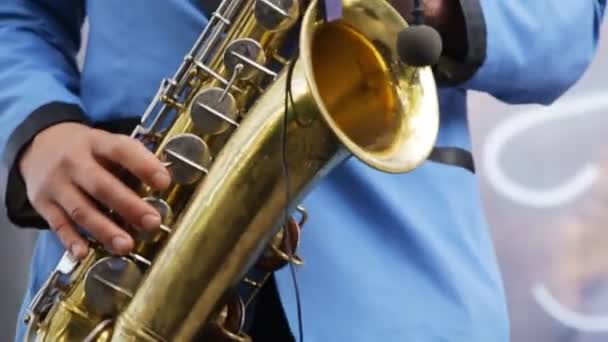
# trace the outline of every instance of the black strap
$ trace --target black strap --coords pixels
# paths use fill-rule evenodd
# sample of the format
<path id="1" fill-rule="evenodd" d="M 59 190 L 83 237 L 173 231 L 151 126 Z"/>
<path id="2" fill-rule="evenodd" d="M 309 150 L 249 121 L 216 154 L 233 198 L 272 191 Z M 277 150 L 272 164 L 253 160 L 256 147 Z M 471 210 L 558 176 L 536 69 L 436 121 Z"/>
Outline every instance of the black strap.
<path id="1" fill-rule="evenodd" d="M 455 147 L 434 147 L 428 159 L 434 162 L 455 166 L 464 168 L 474 174 L 475 172 L 475 168 L 473 156 L 471 152 L 467 150 L 461 148 Z"/>

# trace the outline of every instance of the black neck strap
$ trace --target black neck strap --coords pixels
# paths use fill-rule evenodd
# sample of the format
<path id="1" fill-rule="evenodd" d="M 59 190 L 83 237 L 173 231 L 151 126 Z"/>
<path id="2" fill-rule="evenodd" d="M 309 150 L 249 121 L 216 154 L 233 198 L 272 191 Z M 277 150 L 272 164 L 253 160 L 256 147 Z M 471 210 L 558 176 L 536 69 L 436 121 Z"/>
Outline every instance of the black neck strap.
<path id="1" fill-rule="evenodd" d="M 461 167 L 471 172 L 471 173 L 475 173 L 475 166 L 473 156 L 471 152 L 467 150 L 457 147 L 434 147 L 428 159 L 429 160 L 435 162 L 453 166 Z"/>

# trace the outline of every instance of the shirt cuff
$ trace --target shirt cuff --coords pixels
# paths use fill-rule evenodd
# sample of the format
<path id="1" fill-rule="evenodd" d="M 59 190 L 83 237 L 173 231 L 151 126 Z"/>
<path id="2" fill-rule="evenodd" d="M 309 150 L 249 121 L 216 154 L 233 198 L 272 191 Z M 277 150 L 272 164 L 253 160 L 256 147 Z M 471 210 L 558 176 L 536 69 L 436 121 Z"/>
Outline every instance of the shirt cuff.
<path id="1" fill-rule="evenodd" d="M 23 149 L 35 135 L 35 132 L 28 140 L 24 139 L 20 149 L 16 153 L 12 163 L 9 167 L 8 179 L 6 188 L 5 203 L 9 220 L 18 227 L 27 227 L 41 229 L 48 229 L 49 225 L 37 212 L 33 207 L 27 197 L 27 192 L 25 183 L 18 168 L 18 163 L 19 157 Z M 92 127 L 112 133 L 119 134 L 129 135 L 140 121 L 140 117 L 132 117 L 128 118 L 98 122 L 92 124 Z M 61 121 L 75 121 L 85 123 L 90 123 L 85 119 L 79 119 L 77 113 L 73 112 L 74 116 L 61 116 L 57 114 L 66 112 L 61 110 L 62 105 L 57 106 L 53 105 L 50 110 L 54 119 L 64 119 L 52 121 L 57 124 Z M 49 127 L 53 123 L 37 127 Z M 62 108 L 67 109 L 70 104 Z M 46 106 L 40 107 L 44 111 Z M 36 124 L 32 122 L 32 127 Z M 40 128 L 39 131 L 44 128 Z"/>
<path id="2" fill-rule="evenodd" d="M 37 133 L 48 127 L 60 122 L 73 121 L 77 122 L 88 123 L 88 120 L 82 109 L 78 105 L 59 102 L 52 102 L 42 106 L 35 110 L 19 125 L 15 129 L 8 139 L 3 158 L 6 166 L 11 167 L 16 162 L 24 147 L 28 145 Z"/>
<path id="3" fill-rule="evenodd" d="M 82 109 L 77 105 L 60 102 L 53 102 L 44 105 L 33 111 L 13 132 L 10 136 L 6 145 L 3 157 L 5 165 L 8 170 L 8 175 L 6 187 L 5 201 L 7 212 L 7 216 L 12 223 L 18 226 L 25 227 L 48 228 L 48 224 L 36 211 L 32 206 L 27 197 L 27 193 L 25 184 L 18 167 L 18 162 L 22 153 L 38 132 L 57 123 L 70 121 L 75 122 L 79 122 L 88 124 L 88 120 Z"/>
<path id="4" fill-rule="evenodd" d="M 465 40 L 467 48 L 465 56 L 457 57 L 442 55 L 434 70 L 438 83 L 443 86 L 455 86 L 470 79 L 477 71 L 485 61 L 486 57 L 487 43 L 487 32 L 485 20 L 480 2 L 480 0 L 459 0 L 461 10 L 465 25 L 465 31 L 466 35 Z"/>

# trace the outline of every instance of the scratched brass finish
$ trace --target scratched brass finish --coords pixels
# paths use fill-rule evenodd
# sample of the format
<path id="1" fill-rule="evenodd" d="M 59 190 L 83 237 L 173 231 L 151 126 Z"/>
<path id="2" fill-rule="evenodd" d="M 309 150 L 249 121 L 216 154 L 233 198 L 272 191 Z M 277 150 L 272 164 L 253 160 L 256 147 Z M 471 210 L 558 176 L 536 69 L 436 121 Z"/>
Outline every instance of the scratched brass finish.
<path id="1" fill-rule="evenodd" d="M 170 162 L 179 162 L 183 155 L 167 148 L 171 139 L 188 134 L 203 139 L 212 157 L 210 164 L 192 164 L 193 175 L 187 174 L 188 158 L 182 166 L 188 180 L 159 195 L 142 188 L 142 197 L 159 197 L 172 208 L 173 219 L 167 219 L 164 235 L 140 242 L 137 251 L 152 263 L 142 267 L 144 277 L 132 294 L 122 287 L 113 302 L 121 305 L 128 294 L 133 298 L 112 317 L 96 317 L 86 301 L 86 277 L 95 264 L 112 255 L 99 247 L 71 273 L 71 285 L 36 327 L 40 341 L 88 340 L 93 341 L 188 341 L 207 336 L 206 341 L 250 341 L 240 327 L 227 329 L 242 319 L 227 312 L 242 312 L 248 300 L 228 301 L 237 285 L 257 283 L 247 278 L 253 267 L 273 272 L 267 265 L 284 264 L 280 262 L 259 262 L 270 248 L 282 245 L 286 215 L 295 211 L 298 203 L 315 185 L 317 181 L 350 156 L 354 156 L 370 166 L 383 172 L 400 173 L 413 170 L 427 158 L 435 142 L 439 123 L 437 96 L 431 69 L 407 67 L 398 58 L 395 45 L 398 33 L 408 25 L 385 0 L 343 0 L 344 19 L 328 24 L 320 20 L 315 0 L 302 11 L 298 54 L 278 69 L 271 81 L 250 71 L 229 90 L 240 112 L 234 123 L 214 125 L 215 135 L 199 133 L 205 128 L 191 119 L 189 113 L 199 93 L 227 86 L 216 79 L 192 78 L 197 90 L 189 94 L 170 127 L 163 131 L 155 152 Z M 237 38 L 254 37 L 270 56 L 281 46 L 283 31 L 265 31 L 255 22 L 255 1 L 247 1 L 221 46 L 225 49 Z M 237 68 L 231 60 L 229 68 L 222 67 L 222 54 L 218 52 L 208 63 L 226 78 Z M 252 46 L 232 46 L 233 51 L 258 51 Z M 300 226 L 291 218 L 287 227 L 296 229 L 296 245 Z M 197 108 L 197 115 L 222 107 L 220 102 L 215 108 Z M 274 17 L 265 26 L 283 27 L 276 22 Z M 299 257 L 287 255 L 287 260 L 299 264 Z M 288 109 L 285 105 L 287 88 L 291 94 Z M 132 256 L 126 258 L 141 265 L 142 261 Z"/>

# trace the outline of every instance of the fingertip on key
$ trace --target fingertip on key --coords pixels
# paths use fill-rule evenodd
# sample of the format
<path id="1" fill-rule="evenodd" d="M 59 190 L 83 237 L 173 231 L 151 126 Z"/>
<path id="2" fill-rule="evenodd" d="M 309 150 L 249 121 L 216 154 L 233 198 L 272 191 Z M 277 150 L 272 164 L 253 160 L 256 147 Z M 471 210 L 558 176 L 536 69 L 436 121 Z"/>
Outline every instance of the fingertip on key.
<path id="1" fill-rule="evenodd" d="M 132 246 L 131 240 L 126 237 L 118 235 L 118 236 L 113 237 L 111 242 L 112 246 L 112 250 L 113 249 L 115 253 L 124 254 L 129 252 L 132 247 L 131 244 Z"/>
<path id="2" fill-rule="evenodd" d="M 74 257 L 78 259 L 82 259 L 87 255 L 88 251 L 88 247 L 80 243 L 73 243 L 70 247 L 70 252 Z"/>
<path id="3" fill-rule="evenodd" d="M 170 185 L 171 179 L 170 174 L 166 171 L 157 171 L 154 175 L 152 179 L 153 183 L 152 185 L 157 188 L 161 189 L 165 189 L 166 188 Z"/>
<path id="4" fill-rule="evenodd" d="M 159 228 L 161 223 L 161 219 L 160 215 L 156 214 L 146 214 L 142 217 L 141 222 L 141 224 L 142 228 L 150 230 L 153 229 Z"/>

